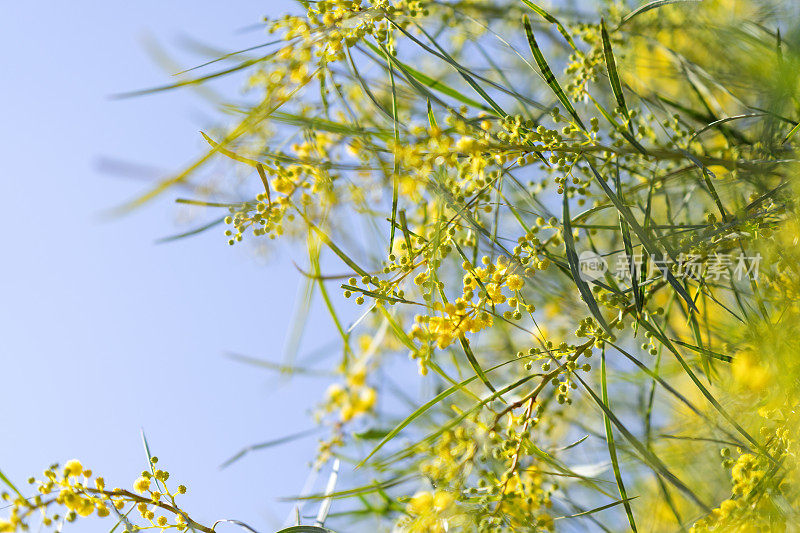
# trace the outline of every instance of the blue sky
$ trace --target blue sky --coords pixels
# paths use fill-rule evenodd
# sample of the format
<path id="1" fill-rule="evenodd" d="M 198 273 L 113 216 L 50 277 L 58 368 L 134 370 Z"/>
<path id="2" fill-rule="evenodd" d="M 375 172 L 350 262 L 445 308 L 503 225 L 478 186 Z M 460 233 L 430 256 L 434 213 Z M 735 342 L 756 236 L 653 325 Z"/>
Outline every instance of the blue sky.
<path id="1" fill-rule="evenodd" d="M 0 133 L 0 192 L 4 250 L 0 267 L 0 469 L 19 482 L 53 462 L 78 457 L 114 485 L 128 486 L 146 465 L 138 431 L 144 427 L 153 450 L 175 480 L 189 486 L 185 508 L 201 522 L 234 517 L 266 531 L 280 526 L 291 507 L 275 498 L 297 494 L 303 486 L 316 444 L 315 436 L 250 456 L 222 472 L 217 465 L 242 447 L 313 427 L 308 414 L 326 383 L 297 380 L 286 383 L 267 372 L 224 358 L 228 350 L 280 362 L 301 280 L 291 261 L 303 257 L 283 247 L 266 262 L 255 259 L 247 247 L 228 247 L 220 228 L 190 239 L 158 245 L 153 241 L 186 228 L 176 225 L 175 191 L 127 217 L 107 221 L 101 213 L 143 192 L 152 176 L 116 176 L 97 163 L 105 158 L 124 160 L 170 173 L 191 160 L 205 146 L 198 132 L 214 121 L 214 110 L 187 91 L 123 100 L 109 99 L 110 94 L 169 83 L 169 75 L 149 55 L 143 42 L 148 35 L 179 54 L 185 67 L 202 62 L 203 57 L 180 52 L 180 38 L 187 35 L 229 51 L 264 42 L 261 32 L 240 30 L 291 7 L 288 2 L 204 2 L 147 0 L 135 2 L 3 2 L 0 7 L 2 129 Z M 333 339 L 329 322 L 316 310 L 310 315 L 314 333 L 300 352 Z M 67 530 L 108 531 L 110 523 L 83 523 Z M 237 84 L 224 82 L 221 88 L 236 92 Z"/>

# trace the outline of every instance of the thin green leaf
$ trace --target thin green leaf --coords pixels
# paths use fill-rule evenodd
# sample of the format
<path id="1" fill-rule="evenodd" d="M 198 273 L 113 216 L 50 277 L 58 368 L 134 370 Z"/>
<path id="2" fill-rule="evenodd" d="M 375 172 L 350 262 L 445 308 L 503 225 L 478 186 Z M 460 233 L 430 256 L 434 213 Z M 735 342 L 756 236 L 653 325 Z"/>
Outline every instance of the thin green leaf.
<path id="1" fill-rule="evenodd" d="M 432 407 L 440 402 L 440 401 L 461 389 L 478 378 L 477 374 L 468 378 L 446 389 L 418 408 L 385 435 L 381 441 L 363 460 L 359 462 L 356 468 L 361 467 L 387 443 L 395 437 L 402 430 Z M 514 361 L 508 361 L 492 367 L 488 371 L 490 372 Z"/>
<path id="2" fill-rule="evenodd" d="M 392 462 L 398 458 L 413 452 L 418 446 L 425 444 L 429 444 L 433 441 L 440 435 L 456 426 L 463 420 L 490 402 L 522 385 L 537 376 L 537 374 L 529 374 L 479 401 L 469 409 L 440 427 L 438 430 L 410 446 L 408 446 L 401 452 L 389 458 L 380 464 L 386 464 Z M 515 361 L 513 360 L 498 365 L 489 371 Z M 475 380 L 474 376 L 465 381 Z"/>
<path id="3" fill-rule="evenodd" d="M 599 507 L 571 515 L 555 517 L 554 520 L 576 518 L 593 514 L 616 506 L 622 504 L 629 505 L 628 501 L 629 502 L 639 497 L 634 495 L 634 497 L 616 501 Z"/>
<path id="4" fill-rule="evenodd" d="M 406 217 L 406 213 L 405 210 L 400 210 L 399 216 L 400 220 L 400 227 L 403 233 L 404 239 L 409 257 L 410 259 L 412 256 L 412 250 L 413 250 L 411 238 Z"/>
<path id="5" fill-rule="evenodd" d="M 294 441 L 317 432 L 319 428 L 313 428 L 315 429 L 306 430 L 268 441 L 245 447 L 218 466 L 221 469 L 226 468 L 250 452 L 261 450 Z"/>
<path id="6" fill-rule="evenodd" d="M 701 360 L 703 367 L 703 371 L 710 386 L 711 382 L 711 368 L 709 359 L 705 352 L 699 322 L 698 322 L 696 313 L 688 313 L 688 318 L 695 341 L 700 349 Z M 700 292 L 700 288 L 698 288 L 697 295 L 699 296 Z"/>
<path id="7" fill-rule="evenodd" d="M 589 158 L 585 158 L 597 181 L 616 208 L 636 234 L 640 241 L 647 251 L 657 259 L 663 255 L 644 229 L 636 220 L 630 210 L 609 187 L 605 180 L 599 173 L 588 159 Z M 668 281 L 673 288 L 684 300 L 692 311 L 697 311 L 696 305 L 691 297 L 680 283 L 676 279 L 668 267 L 665 272 Z M 668 251 L 668 255 L 674 260 L 674 255 Z"/>
<path id="8" fill-rule="evenodd" d="M 311 229 L 315 231 L 323 242 L 346 264 L 356 272 L 362 276 L 369 276 L 369 274 L 354 261 L 330 239 L 330 237 L 317 226 L 311 222 L 305 214 L 301 212 L 301 215 L 305 220 Z"/>
<path id="9" fill-rule="evenodd" d="M 369 290 L 347 284 L 343 284 L 339 286 L 345 290 L 362 294 L 376 299 L 377 300 L 387 301 L 393 303 L 414 303 L 401 297 L 395 297 Z"/>
<path id="10" fill-rule="evenodd" d="M 698 497 L 692 490 L 668 469 L 661 460 L 641 443 L 606 405 L 588 385 L 581 376 L 576 374 L 575 377 L 583 387 L 589 394 L 594 402 L 599 406 L 610 420 L 638 452 L 646 464 L 647 464 L 704 510 L 706 512 L 710 512 L 711 508 L 701 500 Z"/>
<path id="11" fill-rule="evenodd" d="M 616 100 L 618 107 L 624 114 L 630 134 L 635 135 L 629 112 L 625 100 L 613 53 L 609 35 L 607 31 L 604 19 L 601 17 L 601 33 L 605 60 L 608 74 L 612 90 Z"/>
<path id="12" fill-rule="evenodd" d="M 727 213 L 715 188 L 711 179 L 716 177 L 714 173 L 696 157 L 685 149 L 679 149 L 686 157 L 700 169 L 704 179 L 705 188 L 708 191 L 719 211 L 723 221 L 728 222 L 729 218 Z"/>
<path id="13" fill-rule="evenodd" d="M 528 0 L 522 0 L 523 3 L 536 13 L 549 22 L 556 25 L 559 32 L 566 40 L 572 49 L 576 51 L 578 50 L 572 37 L 563 25 L 551 14 L 536 4 Z"/>
<path id="14" fill-rule="evenodd" d="M 388 54 L 370 42 L 366 42 L 367 46 L 376 53 L 388 59 L 402 72 L 407 76 L 424 85 L 471 107 L 474 107 L 489 112 L 491 108 L 465 95 L 442 82 L 434 79 L 422 72 L 415 69 L 407 64 Z"/>
<path id="15" fill-rule="evenodd" d="M 176 198 L 175 203 L 200 206 L 206 207 L 229 208 L 240 208 L 244 203 L 229 203 L 211 202 L 193 199 L 181 198 Z"/>
<path id="16" fill-rule="evenodd" d="M 201 130 L 200 133 L 203 138 L 213 149 L 218 151 L 221 154 L 235 161 L 255 167 L 261 164 L 253 159 L 242 156 L 231 150 L 226 148 L 212 138 Z"/>
<path id="17" fill-rule="evenodd" d="M 320 370 L 292 365 L 276 363 L 262 359 L 235 353 L 227 353 L 227 357 L 239 362 L 289 375 L 294 374 L 322 377 L 332 377 L 336 375 L 335 371 L 329 370 Z"/>
<path id="18" fill-rule="evenodd" d="M 407 348 L 413 352 L 417 352 L 417 348 L 414 343 L 405 331 L 396 320 L 385 306 L 379 305 L 377 308 L 388 322 L 390 327 L 394 333 L 395 337 Z"/>
<path id="19" fill-rule="evenodd" d="M 261 180 L 264 187 L 266 196 L 270 206 L 272 204 L 270 188 L 268 179 L 265 172 L 262 164 L 258 163 L 256 166 L 257 172 Z"/>
<path id="20" fill-rule="evenodd" d="M 336 328 L 342 338 L 344 350 L 343 351 L 344 365 L 346 366 L 349 357 L 352 353 L 349 341 L 349 334 L 345 330 L 333 304 L 324 281 L 322 278 L 320 264 L 320 248 L 309 240 L 309 259 L 313 274 L 317 279 L 317 286 L 323 298 L 323 300 Z"/>
<path id="21" fill-rule="evenodd" d="M 377 440 L 385 438 L 391 430 L 389 429 L 372 428 L 359 432 L 353 433 L 354 437 L 361 440 Z"/>
<path id="22" fill-rule="evenodd" d="M 361 75 L 350 53 L 349 48 L 346 48 L 346 53 L 354 75 L 365 93 L 379 111 L 390 119 L 396 121 L 395 117 L 396 115 L 396 105 L 393 106 L 395 110 L 393 113 L 388 111 L 373 93 L 369 86 L 369 84 Z M 394 96 L 394 82 L 392 70 L 390 68 L 390 76 L 392 79 L 392 90 Z"/>
<path id="23" fill-rule="evenodd" d="M 263 56 L 244 61 L 232 67 L 200 77 L 193 78 L 162 86 L 112 95 L 113 99 L 121 99 L 134 97 L 172 90 L 187 86 L 200 84 L 216 78 L 225 76 L 264 61 L 275 55 L 274 52 Z"/>
<path id="24" fill-rule="evenodd" d="M 225 217 L 223 216 L 208 223 L 188 231 L 178 234 L 161 238 L 155 241 L 157 245 L 160 244 L 177 240 L 196 235 L 201 233 L 224 222 Z"/>
<path id="25" fill-rule="evenodd" d="M 654 0 L 641 6 L 630 13 L 623 18 L 618 27 L 620 27 L 635 17 L 646 12 L 669 4 L 689 2 L 699 2 L 703 0 Z"/>
<path id="26" fill-rule="evenodd" d="M 497 392 L 494 387 L 489 381 L 485 373 L 478 362 L 470 346 L 469 342 L 463 334 L 459 339 L 459 341 L 461 346 L 464 351 L 470 365 L 477 375 L 491 392 Z"/>
<path id="27" fill-rule="evenodd" d="M 705 132 L 713 128 L 732 121 L 749 118 L 752 118 L 766 115 L 766 113 L 751 113 L 747 114 L 742 114 L 728 117 L 713 121 L 695 132 L 689 140 L 689 143 Z"/>
<path id="28" fill-rule="evenodd" d="M 790 140 L 799 130 L 800 132 L 800 122 L 797 123 L 789 132 L 786 136 L 783 141 L 784 144 Z"/>
<path id="29" fill-rule="evenodd" d="M 588 434 L 574 442 L 570 444 L 563 447 L 557 449 L 556 451 L 561 452 L 568 450 L 577 446 L 584 442 L 585 440 L 589 438 Z"/>
<path id="30" fill-rule="evenodd" d="M 220 150 L 225 148 L 240 137 L 251 131 L 266 118 L 270 116 L 306 86 L 311 81 L 310 80 L 300 84 L 277 102 L 266 100 L 251 110 L 239 124 L 234 127 L 226 137 L 216 146 L 187 166 L 176 175 L 162 180 L 148 191 L 140 195 L 136 198 L 114 209 L 109 213 L 116 216 L 129 212 L 152 200 L 168 189 L 187 180 L 190 176 L 213 158 Z"/>
<path id="31" fill-rule="evenodd" d="M 563 236 L 570 273 L 584 301 L 593 315 L 603 327 L 605 331 L 611 333 L 611 330 L 601 312 L 589 286 L 582 277 L 580 269 L 579 259 L 575 249 L 574 238 L 573 238 L 568 199 L 566 189 L 563 194 Z"/>
<path id="32" fill-rule="evenodd" d="M 132 505 L 130 509 L 124 514 L 120 513 L 120 511 L 113 505 L 109 508 L 117 515 L 118 519 L 117 523 L 113 526 L 109 533 L 114 533 L 121 523 L 125 526 L 125 533 L 134 533 L 136 528 L 133 525 L 128 518 L 128 516 L 135 508 L 136 510 L 136 505 Z"/>
<path id="33" fill-rule="evenodd" d="M 432 109 L 431 103 L 429 99 L 427 101 L 427 114 L 429 122 L 431 129 L 438 128 L 436 119 Z"/>
<path id="34" fill-rule="evenodd" d="M 156 485 L 162 490 L 166 492 L 166 489 L 155 475 L 156 469 L 147 439 L 143 428 L 140 428 L 140 433 L 144 450 L 148 461 L 148 467 L 150 471 L 153 475 Z"/>
<path id="35" fill-rule="evenodd" d="M 285 501 L 306 500 L 318 500 L 327 498 L 340 499 L 360 495 L 373 493 L 402 484 L 419 476 L 413 474 L 402 477 L 398 477 L 387 481 L 379 482 L 375 482 L 355 488 L 334 492 L 330 494 L 320 493 L 297 497 L 281 498 Z"/>
<path id="36" fill-rule="evenodd" d="M 610 457 L 615 478 L 621 499 L 624 503 L 625 511 L 632 531 L 636 532 L 637 528 L 633 514 L 622 478 L 617 455 L 612 426 L 609 417 L 604 414 L 604 424 L 607 444 Z M 606 372 L 606 359 L 605 350 L 601 350 L 601 388 L 602 400 L 606 408 L 610 410 L 611 408 L 608 396 Z"/>
<path id="37" fill-rule="evenodd" d="M 24 499 L 24 497 L 20 491 L 17 488 L 10 480 L 1 470 L 0 472 L 0 480 L 1 480 L 12 490 L 16 493 L 19 497 Z"/>
<path id="38" fill-rule="evenodd" d="M 657 324 L 653 324 L 646 320 L 642 323 L 654 337 L 664 345 L 675 357 L 684 371 L 703 395 L 712 405 L 738 432 L 767 457 L 774 461 L 772 454 L 750 435 L 722 406 L 719 402 L 703 384 L 673 344 L 666 336 Z"/>
<path id="39" fill-rule="evenodd" d="M 644 155 L 648 155 L 647 149 L 641 145 L 641 143 L 634 137 L 630 131 L 616 121 L 612 115 L 591 95 L 587 94 L 588 97 L 603 116 L 625 139 L 641 153 Z"/>
<path id="40" fill-rule="evenodd" d="M 495 100 L 491 98 L 481 85 L 477 83 L 471 74 L 457 62 L 446 52 L 444 48 L 439 45 L 437 41 L 420 26 L 416 24 L 415 25 L 428 39 L 436 48 L 439 52 L 440 56 L 454 67 L 455 67 L 459 74 L 489 105 L 499 117 L 504 117 L 508 115 L 499 105 Z M 408 37 L 412 37 L 405 29 L 395 24 L 395 27 L 399 29 Z M 418 42 L 418 40 L 412 39 Z"/>
<path id="41" fill-rule="evenodd" d="M 148 464 L 151 470 L 154 474 L 152 463 L 152 457 L 149 446 L 144 430 L 140 428 L 140 434 L 142 441 L 143 446 L 146 456 L 148 460 Z"/>
<path id="42" fill-rule="evenodd" d="M 523 23 L 528 41 L 530 47 L 535 60 L 540 69 L 545 81 L 555 94 L 564 107 L 574 119 L 579 126 L 586 132 L 586 129 L 576 111 L 559 84 L 543 55 L 535 39 L 531 26 L 530 21 L 527 15 L 523 15 Z"/>
<path id="43" fill-rule="evenodd" d="M 669 339 L 674 343 L 710 357 L 729 363 L 734 359 L 730 356 L 718 353 L 710 350 L 706 348 L 701 348 L 679 340 L 675 339 Z"/>
<path id="44" fill-rule="evenodd" d="M 637 314 L 638 317 L 643 310 L 643 298 L 641 290 L 640 292 L 639 279 L 640 273 L 637 268 L 637 264 L 634 260 L 634 256 L 633 247 L 630 235 L 630 228 L 621 213 L 618 213 L 618 218 L 624 245 L 625 253 L 630 265 L 630 271 L 632 287 Z M 617 159 L 615 167 L 615 186 L 620 200 L 624 202 L 623 191 L 620 177 L 619 166 L 619 162 Z"/>

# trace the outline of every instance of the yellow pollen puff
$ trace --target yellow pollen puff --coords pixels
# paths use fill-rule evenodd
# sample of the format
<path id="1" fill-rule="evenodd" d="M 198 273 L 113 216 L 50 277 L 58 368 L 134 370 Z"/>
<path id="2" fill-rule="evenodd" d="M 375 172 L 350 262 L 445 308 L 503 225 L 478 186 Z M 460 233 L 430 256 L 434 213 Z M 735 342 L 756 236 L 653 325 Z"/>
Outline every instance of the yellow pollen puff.
<path id="1" fill-rule="evenodd" d="M 77 509 L 75 509 L 77 513 L 81 516 L 85 517 L 91 515 L 95 508 L 91 500 L 87 499 L 81 499 L 80 504 Z"/>
<path id="2" fill-rule="evenodd" d="M 368 387 L 361 390 L 358 395 L 358 401 L 359 407 L 365 410 L 370 410 L 375 405 L 376 399 L 376 390 L 370 387 Z"/>
<path id="3" fill-rule="evenodd" d="M 77 476 L 81 475 L 83 471 L 83 467 L 80 461 L 76 459 L 72 459 L 65 464 L 64 469 L 65 475 L 70 476 Z"/>
<path id="4" fill-rule="evenodd" d="M 149 490 L 151 481 L 145 477 L 139 477 L 134 483 L 133 487 L 135 491 L 139 493 L 143 493 Z"/>
<path id="5" fill-rule="evenodd" d="M 339 403 L 345 394 L 345 389 L 339 383 L 334 383 L 329 386 L 326 394 L 329 400 L 334 403 Z"/>
<path id="6" fill-rule="evenodd" d="M 446 510 L 452 506 L 455 501 L 455 499 L 452 493 L 444 491 L 437 491 L 434 496 L 433 503 L 434 506 L 437 510 L 442 511 Z"/>
<path id="7" fill-rule="evenodd" d="M 409 511 L 415 514 L 420 515 L 429 511 L 433 505 L 434 496 L 430 491 L 422 491 L 415 494 L 408 503 Z"/>
<path id="8" fill-rule="evenodd" d="M 359 387 L 365 384 L 366 376 L 366 368 L 362 366 L 347 376 L 347 382 L 351 387 Z"/>
<path id="9" fill-rule="evenodd" d="M 738 384 L 755 392 L 763 391 L 773 380 L 773 376 L 768 367 L 759 363 L 753 354 L 747 351 L 743 351 L 734 358 L 732 365 L 732 373 L 734 378 Z"/>
<path id="10" fill-rule="evenodd" d="M 517 275 L 510 275 L 506 281 L 506 284 L 510 290 L 518 291 L 523 288 L 524 283 L 521 277 Z"/>

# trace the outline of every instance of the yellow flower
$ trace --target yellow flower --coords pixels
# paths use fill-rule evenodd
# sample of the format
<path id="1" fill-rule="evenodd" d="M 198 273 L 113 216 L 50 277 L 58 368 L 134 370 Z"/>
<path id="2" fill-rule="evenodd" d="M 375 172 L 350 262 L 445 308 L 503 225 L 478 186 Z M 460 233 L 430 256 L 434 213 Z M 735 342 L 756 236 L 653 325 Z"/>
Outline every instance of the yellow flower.
<path id="1" fill-rule="evenodd" d="M 419 515 L 426 513 L 432 508 L 434 500 L 433 494 L 429 491 L 420 491 L 415 494 L 408 503 L 409 511 L 414 514 Z"/>
<path id="2" fill-rule="evenodd" d="M 79 506 L 75 509 L 77 513 L 81 516 L 85 517 L 91 515 L 95 508 L 93 502 L 89 499 L 81 499 Z"/>
<path id="3" fill-rule="evenodd" d="M 437 491 L 434 496 L 433 501 L 433 506 L 437 511 L 442 512 L 447 510 L 455 503 L 455 498 L 452 493 L 444 491 Z"/>
<path id="4" fill-rule="evenodd" d="M 362 410 L 367 411 L 374 407 L 376 400 L 376 390 L 370 387 L 367 387 L 359 391 L 357 399 L 357 404 Z"/>
<path id="5" fill-rule="evenodd" d="M 145 477 L 139 477 L 134 483 L 133 487 L 135 491 L 139 493 L 143 493 L 149 490 L 151 482 L 149 478 Z"/>
<path id="6" fill-rule="evenodd" d="M 362 364 L 359 368 L 348 375 L 347 380 L 348 385 L 352 387 L 359 387 L 364 385 L 366 378 L 366 369 Z"/>
<path id="7" fill-rule="evenodd" d="M 329 400 L 334 404 L 340 404 L 344 397 L 346 392 L 344 388 L 339 383 L 334 383 L 329 386 L 326 394 Z"/>
<path id="8" fill-rule="evenodd" d="M 758 362 L 751 352 L 744 351 L 733 358 L 732 369 L 733 376 L 736 382 L 754 392 L 763 391 L 772 381 L 772 374 L 769 368 Z"/>
<path id="9" fill-rule="evenodd" d="M 64 472 L 66 476 L 79 476 L 83 471 L 83 467 L 80 461 L 76 459 L 72 459 L 65 464 L 64 468 Z"/>
<path id="10" fill-rule="evenodd" d="M 507 278 L 506 284 L 510 290 L 516 291 L 522 289 L 524 283 L 521 277 L 517 275 L 512 275 Z"/>

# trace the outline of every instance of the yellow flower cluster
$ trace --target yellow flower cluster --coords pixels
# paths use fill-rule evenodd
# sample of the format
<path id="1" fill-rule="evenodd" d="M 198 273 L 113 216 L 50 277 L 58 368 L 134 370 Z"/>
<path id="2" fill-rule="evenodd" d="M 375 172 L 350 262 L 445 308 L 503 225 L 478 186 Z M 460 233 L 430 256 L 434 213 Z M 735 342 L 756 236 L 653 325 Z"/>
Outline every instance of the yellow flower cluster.
<path id="1" fill-rule="evenodd" d="M 547 510 L 552 507 L 551 495 L 553 488 L 547 490 L 543 489 L 544 476 L 533 468 L 528 468 L 521 473 L 517 472 L 507 477 L 508 481 L 504 486 L 503 503 L 503 509 L 513 529 L 522 528 L 533 519 L 540 532 L 554 531 L 555 524 L 551 515 Z"/>
<path id="2" fill-rule="evenodd" d="M 25 498 L 19 492 L 15 498 L 6 493 L 2 493 L 2 500 L 11 502 L 11 511 L 8 520 L 0 520 L 0 532 L 26 531 L 38 514 L 42 527 L 53 527 L 60 531 L 65 523 L 95 514 L 101 518 L 114 514 L 133 529 L 151 528 L 163 531 L 174 529 L 184 532 L 189 527 L 208 533 L 213 530 L 191 520 L 175 501 L 175 496 L 186 493 L 186 488 L 181 484 L 171 493 L 167 488 L 169 473 L 156 467 L 159 458 L 153 457 L 151 461 L 151 470 L 143 472 L 133 485 L 134 492 L 118 488 L 107 490 L 103 477 L 93 477 L 92 471 L 84 468 L 81 462 L 75 459 L 68 461 L 61 469 L 56 464 L 45 470 L 42 479 L 29 478 L 29 484 L 37 487 L 38 494 L 31 498 Z M 126 506 L 136 507 L 146 526 L 134 526 L 128 519 L 129 511 L 125 511 Z M 157 510 L 175 517 L 172 523 L 162 514 L 157 514 Z M 60 514 L 58 507 L 63 507 L 66 513 Z"/>
<path id="3" fill-rule="evenodd" d="M 284 223 L 291 223 L 295 218 L 294 209 L 298 208 L 310 213 L 318 210 L 321 205 L 334 206 L 338 201 L 332 185 L 335 178 L 330 171 L 332 165 L 319 162 L 329 157 L 338 142 L 334 136 L 320 133 L 308 136 L 308 140 L 302 143 L 295 143 L 292 147 L 293 156 L 282 157 L 273 164 L 256 164 L 265 191 L 256 195 L 255 202 L 246 202 L 229 207 L 230 215 L 223 220 L 235 228 L 225 232 L 231 245 L 241 241 L 245 232 L 250 228 L 254 236 L 268 235 L 271 239 L 284 234 Z M 287 159 L 292 163 L 286 164 Z"/>
<path id="4" fill-rule="evenodd" d="M 344 369 L 345 380 L 343 384 L 333 383 L 327 389 L 325 401 L 322 407 L 323 414 L 336 413 L 339 422 L 345 423 L 371 412 L 375 406 L 377 398 L 376 390 L 367 383 L 369 363 L 375 348 L 371 337 L 363 336 L 360 343 L 360 357 L 348 360 L 348 364 Z"/>
<path id="5" fill-rule="evenodd" d="M 267 23 L 280 38 L 256 64 L 248 83 L 257 103 L 231 107 L 245 118 L 212 143 L 212 153 L 239 162 L 245 170 L 226 191 L 209 184 L 196 204 L 227 208 L 226 235 L 232 245 L 248 235 L 291 238 L 309 246 L 309 285 L 320 292 L 342 339 L 336 379 L 316 414 L 333 432 L 319 447 L 318 461 L 363 454 L 363 444 L 380 439 L 370 458 L 377 478 L 375 491 L 358 491 L 361 512 L 401 531 L 548 531 L 594 520 L 607 529 L 680 530 L 711 531 L 781 531 L 798 522 L 797 445 L 800 321 L 800 221 L 794 183 L 800 139 L 796 125 L 800 59 L 795 42 L 776 31 L 797 25 L 774 0 L 758 5 L 749 0 L 710 0 L 697 4 L 654 1 L 631 13 L 628 1 L 607 0 L 595 19 L 531 2 L 382 0 L 324 0 L 302 4 L 305 13 Z M 72 514 L 113 512 L 118 501 L 137 507 L 146 527 L 176 527 L 189 521 L 161 519 L 156 513 L 173 505 L 157 472 L 143 473 L 129 494 L 77 490 L 74 480 L 87 476 L 74 464 L 52 492 Z M 409 354 L 418 364 L 430 403 L 407 397 L 405 382 L 369 378 L 375 368 Z M 763 254 L 761 276 L 733 280 L 731 264 L 710 270 L 713 258 L 739 251 Z M 408 403 L 414 416 L 394 419 L 375 409 L 377 397 Z M 584 279 L 580 257 L 591 250 L 608 263 L 597 279 Z M 0 530 L 23 524 L 28 508 L 21 502 Z M 684 275 L 691 258 L 704 265 L 697 273 Z M 343 290 L 344 302 L 330 298 L 331 283 Z M 738 451 L 726 451 L 719 469 L 718 441 Z M 632 277 L 623 260 L 642 260 Z M 578 360 L 601 351 L 600 365 Z M 536 37 L 527 42 L 522 14 Z M 354 330 L 370 332 L 353 347 Z"/>
<path id="6" fill-rule="evenodd" d="M 344 387 L 338 384 L 332 384 L 328 389 L 326 395 L 326 409 L 330 411 L 337 410 L 340 418 L 342 422 L 347 422 L 371 411 L 376 403 L 376 392 L 374 388 L 367 386 L 350 386 Z"/>
<path id="7" fill-rule="evenodd" d="M 469 332 L 476 333 L 483 329 L 493 326 L 493 319 L 490 313 L 485 311 L 480 311 L 474 306 L 466 302 L 463 298 L 459 298 L 455 302 L 442 305 L 438 303 L 434 305 L 434 309 L 442 312 L 442 316 L 430 316 L 418 315 L 415 319 L 416 323 L 411 331 L 411 337 L 424 342 L 433 341 L 439 349 L 445 348 Z"/>
<path id="8" fill-rule="evenodd" d="M 401 522 L 401 526 L 407 531 L 417 533 L 444 533 L 459 524 L 459 515 L 456 498 L 452 493 L 442 490 L 434 491 L 419 491 L 411 497 L 406 505 L 406 512 L 409 518 Z"/>
<path id="9" fill-rule="evenodd" d="M 469 265 L 465 265 L 469 272 L 463 278 L 463 294 L 452 303 L 434 303 L 433 309 L 442 313 L 437 316 L 419 315 L 415 316 L 415 324 L 411 331 L 411 337 L 424 343 L 432 342 L 440 349 L 445 348 L 468 333 L 476 333 L 493 325 L 495 307 L 505 303 L 514 310 L 504 314 L 506 318 L 521 319 L 521 310 L 532 311 L 532 307 L 522 304 L 517 296 L 524 286 L 523 278 L 514 272 L 506 256 L 499 256 L 494 264 L 488 256 L 484 256 L 481 261 L 484 266 L 473 268 Z M 428 283 L 426 276 L 422 275 L 414 279 L 419 284 Z M 504 288 L 511 294 L 508 298 L 503 292 Z"/>
<path id="10" fill-rule="evenodd" d="M 708 515 L 697 521 L 691 529 L 691 533 L 703 533 L 715 531 L 747 531 L 760 532 L 785 531 L 787 525 L 776 506 L 776 502 L 781 499 L 788 504 L 792 501 L 796 502 L 797 494 L 792 494 L 793 490 L 794 480 L 769 479 L 773 476 L 768 459 L 749 453 L 742 453 L 734 463 L 730 473 L 733 484 L 730 498 L 723 501 Z M 776 452 L 780 448 L 773 445 L 769 447 Z M 768 492 L 772 492 L 772 497 L 765 497 Z"/>

